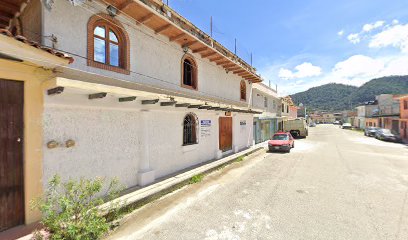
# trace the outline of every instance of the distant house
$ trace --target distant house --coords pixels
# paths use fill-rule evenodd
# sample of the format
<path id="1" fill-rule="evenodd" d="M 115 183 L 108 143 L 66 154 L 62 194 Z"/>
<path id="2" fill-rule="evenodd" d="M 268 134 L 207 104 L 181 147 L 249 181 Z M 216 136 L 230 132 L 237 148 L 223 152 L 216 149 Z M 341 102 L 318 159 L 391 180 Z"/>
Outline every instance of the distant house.
<path id="1" fill-rule="evenodd" d="M 291 97 L 289 96 L 285 96 L 287 97 L 281 97 L 280 106 L 281 111 L 280 112 L 281 120 L 278 124 L 278 128 L 283 130 L 283 126 L 284 122 L 290 119 L 296 119 L 297 117 L 298 108 L 294 103 Z"/>
<path id="2" fill-rule="evenodd" d="M 392 130 L 397 133 L 399 133 L 399 126 L 400 108 L 400 104 L 399 95 L 386 94 L 382 94 L 375 97 L 377 102 L 378 102 L 377 109 L 374 109 L 373 112 L 372 117 L 377 120 L 378 127 Z"/>
<path id="3" fill-rule="evenodd" d="M 255 143 L 259 143 L 263 141 L 269 140 L 274 133 L 278 131 L 278 121 L 280 118 L 278 113 L 281 110 L 279 106 L 280 100 L 276 91 L 276 90 L 271 88 L 266 85 L 261 83 L 252 85 L 252 109 L 259 110 L 263 113 L 254 115 L 253 130 L 253 137 Z"/>
<path id="4" fill-rule="evenodd" d="M 406 142 L 408 142 L 408 96 L 404 96 L 404 97 L 399 98 L 400 102 L 400 135 L 402 139 Z"/>
<path id="5" fill-rule="evenodd" d="M 378 123 L 375 123 L 372 117 L 377 111 L 378 113 L 378 108 L 377 101 L 370 101 L 372 102 L 367 102 L 363 105 L 356 107 L 357 116 L 354 119 L 354 121 L 353 126 L 362 129 L 364 129 L 368 126 L 374 125 L 378 125 Z"/>

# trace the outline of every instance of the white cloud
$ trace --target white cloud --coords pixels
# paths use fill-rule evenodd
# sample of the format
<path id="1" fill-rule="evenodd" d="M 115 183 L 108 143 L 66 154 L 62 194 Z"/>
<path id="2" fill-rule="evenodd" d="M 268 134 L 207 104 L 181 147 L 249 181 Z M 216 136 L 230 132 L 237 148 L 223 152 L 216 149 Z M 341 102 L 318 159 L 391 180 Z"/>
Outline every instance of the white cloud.
<path id="1" fill-rule="evenodd" d="M 375 23 L 365 24 L 363 27 L 363 31 L 365 32 L 369 32 L 377 28 L 384 26 L 385 22 L 386 21 L 376 21 Z"/>
<path id="2" fill-rule="evenodd" d="M 370 77 L 374 76 L 378 73 L 384 68 L 384 64 L 382 61 L 371 58 L 366 56 L 360 55 L 355 55 L 342 62 L 338 62 L 334 67 L 332 71 L 337 77 L 341 77 L 352 78 L 362 76 Z"/>
<path id="3" fill-rule="evenodd" d="M 385 76 L 398 75 L 408 75 L 408 54 L 400 54 L 384 57 L 371 57 L 357 54 L 359 55 L 354 55 L 335 64 L 330 72 L 327 73 L 318 78 L 312 78 L 305 81 L 301 79 L 294 81 L 278 81 L 278 90 L 280 95 L 287 95 L 306 90 L 312 87 L 330 83 L 339 83 L 357 86 L 359 86 L 372 79 Z M 275 68 L 275 73 L 269 72 L 265 76 L 269 79 L 276 79 L 278 68 Z M 295 73 L 286 69 L 288 72 L 290 77 L 294 78 Z"/>
<path id="4" fill-rule="evenodd" d="M 392 47 L 399 48 L 402 52 L 407 53 L 408 53 L 408 24 L 403 25 L 399 24 L 392 26 L 377 34 L 372 37 L 369 43 L 369 47 L 372 48 L 380 48 L 392 46 Z"/>
<path id="5" fill-rule="evenodd" d="M 399 24 L 399 21 L 396 19 L 395 19 L 392 21 L 392 25 L 395 25 Z"/>
<path id="6" fill-rule="evenodd" d="M 313 77 L 318 76 L 322 74 L 322 72 L 321 68 L 312 64 L 308 62 L 305 62 L 301 64 L 296 66 L 294 71 L 284 68 L 280 68 L 278 76 L 279 78 L 289 80 L 289 79 L 302 78 Z"/>
<path id="7" fill-rule="evenodd" d="M 358 33 L 354 34 L 349 34 L 347 38 L 351 43 L 356 44 L 360 42 L 360 37 Z"/>
<path id="8" fill-rule="evenodd" d="M 337 35 L 339 36 L 343 36 L 345 32 L 343 31 L 345 30 L 342 30 L 338 32 Z"/>

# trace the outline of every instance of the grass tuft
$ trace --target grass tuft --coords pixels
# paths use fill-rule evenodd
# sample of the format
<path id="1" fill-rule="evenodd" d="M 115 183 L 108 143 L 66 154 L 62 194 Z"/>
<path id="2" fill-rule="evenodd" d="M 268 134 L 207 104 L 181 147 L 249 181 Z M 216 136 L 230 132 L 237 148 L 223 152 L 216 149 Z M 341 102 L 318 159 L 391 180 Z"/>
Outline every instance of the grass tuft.
<path id="1" fill-rule="evenodd" d="M 196 175 L 192 177 L 191 178 L 189 182 L 191 184 L 193 184 L 201 182 L 203 180 L 204 176 L 203 174 L 199 174 L 197 175 Z"/>

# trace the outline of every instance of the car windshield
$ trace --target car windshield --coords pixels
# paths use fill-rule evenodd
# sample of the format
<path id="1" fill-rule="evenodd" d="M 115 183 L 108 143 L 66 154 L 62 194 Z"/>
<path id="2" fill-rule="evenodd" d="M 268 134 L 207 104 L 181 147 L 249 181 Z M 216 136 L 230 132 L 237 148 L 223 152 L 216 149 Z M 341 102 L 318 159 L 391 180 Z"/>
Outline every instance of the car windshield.
<path id="1" fill-rule="evenodd" d="M 392 132 L 388 129 L 382 129 L 382 132 L 385 134 L 392 134 Z"/>
<path id="2" fill-rule="evenodd" d="M 288 140 L 289 139 L 288 135 L 280 134 L 276 135 L 274 135 L 272 139 L 273 140 Z"/>

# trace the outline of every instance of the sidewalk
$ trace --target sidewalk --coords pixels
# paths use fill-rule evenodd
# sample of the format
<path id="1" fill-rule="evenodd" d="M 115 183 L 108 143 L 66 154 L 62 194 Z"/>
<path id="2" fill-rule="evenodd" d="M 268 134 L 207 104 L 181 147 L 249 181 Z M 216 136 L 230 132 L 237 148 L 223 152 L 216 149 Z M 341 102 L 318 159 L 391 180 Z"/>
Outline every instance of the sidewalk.
<path id="1" fill-rule="evenodd" d="M 131 189 L 135 190 L 118 198 L 99 207 L 103 212 L 107 210 L 109 205 L 120 202 L 126 202 L 126 205 L 130 205 L 140 201 L 146 201 L 148 202 L 157 198 L 157 194 L 161 195 L 165 195 L 167 193 L 165 191 L 171 192 L 172 188 L 179 185 L 188 180 L 192 177 L 196 175 L 205 173 L 213 170 L 223 165 L 233 161 L 239 157 L 249 155 L 266 147 L 267 147 L 267 142 L 262 142 L 251 147 L 247 149 L 231 155 L 225 157 L 218 160 L 214 160 L 200 166 L 198 166 L 190 170 L 188 169 L 178 173 L 173 176 L 168 176 L 161 179 L 152 184 L 142 188 Z"/>
<path id="2" fill-rule="evenodd" d="M 99 207 L 102 212 L 106 212 L 107 209 L 110 204 L 118 202 L 126 202 L 126 205 L 138 204 L 136 203 L 140 202 L 146 202 L 153 201 L 161 196 L 171 192 L 173 188 L 177 188 L 181 184 L 187 181 L 188 182 L 193 176 L 209 172 L 221 166 L 229 163 L 242 156 L 246 156 L 261 150 L 267 147 L 267 141 L 252 146 L 249 148 L 234 154 L 225 157 L 218 160 L 214 160 L 210 161 L 198 166 L 194 166 L 172 175 L 164 177 L 158 180 L 154 183 L 150 185 L 143 187 L 137 187 L 131 188 L 125 191 L 127 193 L 120 197 Z M 17 239 L 20 240 L 29 240 L 32 238 L 32 234 L 30 234 L 25 236 Z M 21 236 L 22 234 L 18 234 Z"/>

